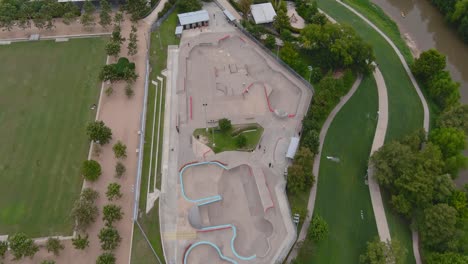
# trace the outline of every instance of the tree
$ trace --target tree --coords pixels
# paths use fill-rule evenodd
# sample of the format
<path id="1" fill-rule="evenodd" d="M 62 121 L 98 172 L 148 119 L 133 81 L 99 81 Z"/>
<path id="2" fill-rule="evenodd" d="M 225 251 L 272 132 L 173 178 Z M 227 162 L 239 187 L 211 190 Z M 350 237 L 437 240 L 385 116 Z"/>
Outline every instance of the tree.
<path id="1" fill-rule="evenodd" d="M 121 33 L 121 29 L 120 25 L 115 25 L 111 36 L 111 40 L 120 44 L 122 44 L 125 40 L 126 39 L 122 37 Z"/>
<path id="2" fill-rule="evenodd" d="M 114 199 L 116 200 L 122 197 L 121 189 L 121 185 L 117 183 L 110 183 L 107 188 L 107 190 L 106 195 L 109 201 L 113 201 Z"/>
<path id="3" fill-rule="evenodd" d="M 456 221 L 457 214 L 456 210 L 452 207 L 446 204 L 438 204 L 424 210 L 424 213 L 422 221 L 420 225 L 420 231 L 422 243 L 429 248 L 435 250 L 442 250 L 446 249 L 447 244 L 452 238 L 455 234 L 456 230 Z"/>
<path id="4" fill-rule="evenodd" d="M 445 171 L 451 174 L 454 179 L 457 176 L 460 169 L 466 167 L 467 162 L 467 158 L 463 156 L 461 151 L 464 150 L 466 143 L 465 133 L 461 130 L 456 128 L 449 127 L 445 128 L 441 128 L 435 129 L 431 132 L 430 137 L 430 141 L 437 145 L 441 149 L 445 162 Z"/>
<path id="5" fill-rule="evenodd" d="M 137 29 L 133 24 L 131 30 L 129 37 L 128 50 L 128 54 L 129 56 L 133 56 L 133 55 L 137 54 L 137 36 L 136 31 L 137 33 Z"/>
<path id="6" fill-rule="evenodd" d="M 101 242 L 101 248 L 104 250 L 113 250 L 118 246 L 121 241 L 121 238 L 117 230 L 113 227 L 107 226 L 100 230 L 99 234 L 98 236 Z"/>
<path id="7" fill-rule="evenodd" d="M 103 145 L 108 143 L 112 137 L 112 133 L 110 128 L 105 125 L 103 121 L 96 121 L 89 123 L 87 127 L 87 133 L 89 140 L 94 141 L 95 143 Z"/>
<path id="8" fill-rule="evenodd" d="M 118 161 L 115 166 L 115 170 L 116 172 L 115 177 L 119 178 L 123 176 L 125 173 L 126 169 L 122 162 Z"/>
<path id="9" fill-rule="evenodd" d="M 318 215 L 314 216 L 308 229 L 307 236 L 307 238 L 315 242 L 318 242 L 322 240 L 327 236 L 329 231 L 327 222 L 321 217 L 321 216 Z"/>
<path id="10" fill-rule="evenodd" d="M 313 154 L 318 154 L 320 142 L 319 141 L 319 134 L 317 130 L 312 129 L 307 131 L 303 134 L 302 140 L 303 145 L 311 150 Z"/>
<path id="11" fill-rule="evenodd" d="M 115 264 L 116 262 L 116 258 L 115 258 L 114 254 L 110 253 L 102 253 L 98 258 L 96 262 L 96 264 Z"/>
<path id="12" fill-rule="evenodd" d="M 114 154 L 116 158 L 120 159 L 121 158 L 125 158 L 127 157 L 126 150 L 127 148 L 125 144 L 119 140 L 115 145 L 114 143 L 113 150 Z"/>
<path id="13" fill-rule="evenodd" d="M 4 258 L 5 254 L 8 249 L 8 242 L 6 241 L 0 241 L 0 258 Z"/>
<path id="14" fill-rule="evenodd" d="M 446 60 L 445 56 L 434 49 L 430 49 L 423 52 L 414 62 L 411 68 L 415 76 L 419 78 L 424 82 L 428 81 L 431 77 L 443 70 L 446 66 Z"/>
<path id="15" fill-rule="evenodd" d="M 223 118 L 218 121 L 219 128 L 223 134 L 231 130 L 232 126 L 231 120 L 230 120 L 226 118 Z"/>
<path id="16" fill-rule="evenodd" d="M 81 170 L 81 172 L 84 178 L 89 181 L 95 181 L 98 179 L 102 172 L 101 171 L 101 167 L 99 163 L 97 161 L 93 160 L 86 160 L 85 162 L 84 160 Z"/>
<path id="17" fill-rule="evenodd" d="M 100 19 L 99 24 L 105 28 L 111 24 L 112 20 L 110 13 L 111 11 L 111 7 L 108 1 L 106 0 L 100 0 L 101 11 L 100 12 Z"/>
<path id="18" fill-rule="evenodd" d="M 46 243 L 46 247 L 48 252 L 53 252 L 55 256 L 58 256 L 60 251 L 64 249 L 64 246 L 58 238 L 49 237 Z"/>
<path id="19" fill-rule="evenodd" d="M 64 14 L 62 22 L 67 25 L 70 25 L 73 20 L 77 17 L 75 13 L 73 12 L 68 12 Z"/>
<path id="20" fill-rule="evenodd" d="M 183 1 L 178 1 L 178 6 L 180 14 L 181 13 L 191 12 L 200 10 L 202 7 L 200 0 L 185 0 Z"/>
<path id="21" fill-rule="evenodd" d="M 407 250 L 401 246 L 398 240 L 394 238 L 390 243 L 390 241 L 384 242 L 380 241 L 377 236 L 373 241 L 367 243 L 367 248 L 366 253 L 360 256 L 360 263 L 365 264 L 400 264 L 404 263 L 405 257 L 407 253 Z"/>
<path id="22" fill-rule="evenodd" d="M 430 253 L 428 257 L 425 262 L 425 263 L 430 264 L 464 264 L 468 263 L 468 256 L 453 252 L 447 252 L 443 253 Z"/>
<path id="23" fill-rule="evenodd" d="M 295 159 L 292 165 L 288 169 L 287 188 L 288 192 L 292 194 L 296 194 L 304 191 L 312 186 L 314 182 L 314 177 L 312 173 L 313 155 L 311 151 L 307 148 L 301 147 L 296 154 Z"/>
<path id="24" fill-rule="evenodd" d="M 13 5 L 9 3 L 5 2 L 0 5 L 0 27 L 6 28 L 8 31 L 12 29 L 14 23 L 16 11 L 16 7 Z"/>
<path id="25" fill-rule="evenodd" d="M 72 238 L 72 243 L 75 248 L 75 249 L 84 250 L 85 248 L 89 247 L 89 241 L 88 234 L 84 235 L 86 236 L 81 236 L 81 234 L 77 234 L 79 235 L 75 238 Z"/>
<path id="26" fill-rule="evenodd" d="M 94 18 L 93 13 L 95 10 L 95 8 L 93 4 L 88 0 L 86 0 L 83 7 L 84 8 L 84 12 L 81 17 L 81 21 L 82 25 L 86 28 L 88 28 L 94 25 Z"/>
<path id="27" fill-rule="evenodd" d="M 85 188 L 82 192 L 79 199 L 75 201 L 74 205 L 72 209 L 71 216 L 75 221 L 76 226 L 75 226 L 77 230 L 85 230 L 89 225 L 95 221 L 98 215 L 98 209 L 95 204 L 95 200 L 97 199 L 99 194 L 95 191 L 89 188 Z M 87 240 L 87 235 L 86 238 Z"/>
<path id="28" fill-rule="evenodd" d="M 299 57 L 298 49 L 296 46 L 289 42 L 285 42 L 279 53 L 281 59 L 292 68 L 301 75 L 302 75 L 306 74 L 307 68 L 305 64 Z M 281 32 L 284 33 L 285 31 Z"/>
<path id="29" fill-rule="evenodd" d="M 8 243 L 11 251 L 14 257 L 14 260 L 18 260 L 24 257 L 33 257 L 39 249 L 39 248 L 34 242 L 34 241 L 23 233 L 18 233 L 8 237 Z"/>
<path id="30" fill-rule="evenodd" d="M 447 110 L 440 115 L 437 121 L 437 126 L 440 127 L 452 127 L 464 131 L 467 136 L 468 134 L 468 105 L 460 105 L 453 108 Z"/>
<path id="31" fill-rule="evenodd" d="M 123 20 L 123 16 L 122 12 L 117 12 L 114 16 L 114 22 L 117 26 L 121 26 L 120 25 Z"/>
<path id="32" fill-rule="evenodd" d="M 118 57 L 119 54 L 121 49 L 121 45 L 119 42 L 113 41 L 112 40 L 108 42 L 105 47 L 106 53 L 109 57 L 110 56 Z"/>
<path id="33" fill-rule="evenodd" d="M 267 34 L 267 35 L 264 42 L 266 47 L 270 49 L 273 49 L 274 48 L 276 44 L 276 40 L 274 36 L 270 34 Z"/>
<path id="34" fill-rule="evenodd" d="M 135 22 L 149 13 L 150 8 L 147 1 L 145 0 L 128 0 L 127 3 L 126 8 L 127 12 L 131 15 L 131 21 Z"/>
<path id="35" fill-rule="evenodd" d="M 319 25 L 323 26 L 324 25 L 328 22 L 328 19 L 325 14 L 319 13 L 317 13 L 311 17 L 310 22 L 310 23 Z"/>
<path id="36" fill-rule="evenodd" d="M 18 23 L 20 28 L 25 29 L 31 27 L 31 22 L 29 21 L 33 18 L 34 10 L 30 4 L 28 3 L 23 3 L 20 7 L 19 11 L 18 12 Z"/>
<path id="37" fill-rule="evenodd" d="M 103 222 L 104 220 L 106 222 L 106 226 L 113 226 L 111 225 L 115 222 L 113 221 L 118 221 L 122 219 L 123 215 L 123 213 L 120 206 L 114 205 L 115 204 L 112 204 L 104 206 L 103 211 Z"/>
<path id="38" fill-rule="evenodd" d="M 235 140 L 236 144 L 236 145 L 238 148 L 242 148 L 246 146 L 247 144 L 247 139 L 244 134 L 239 134 L 236 138 Z"/>
<path id="39" fill-rule="evenodd" d="M 460 84 L 452 80 L 449 72 L 445 71 L 441 71 L 434 75 L 430 80 L 427 85 L 430 97 L 432 98 L 441 109 L 447 109 L 458 105 L 460 98 L 459 88 Z"/>
<path id="40" fill-rule="evenodd" d="M 281 33 L 282 31 L 290 28 L 291 27 L 290 23 L 290 19 L 288 15 L 287 14 L 287 10 L 283 9 L 285 8 L 281 8 L 277 11 L 277 15 L 274 18 L 273 25 L 277 31 Z"/>
<path id="41" fill-rule="evenodd" d="M 253 0 L 240 0 L 238 3 L 238 5 L 243 15 L 243 16 L 245 20 L 250 12 L 250 8 L 253 3 Z"/>

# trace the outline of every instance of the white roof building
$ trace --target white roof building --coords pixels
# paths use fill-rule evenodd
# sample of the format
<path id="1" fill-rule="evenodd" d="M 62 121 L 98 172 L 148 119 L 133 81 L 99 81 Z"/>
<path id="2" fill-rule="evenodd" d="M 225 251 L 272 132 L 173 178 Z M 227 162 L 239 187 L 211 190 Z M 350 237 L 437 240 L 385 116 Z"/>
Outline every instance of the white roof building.
<path id="1" fill-rule="evenodd" d="M 291 139 L 287 152 L 286 157 L 292 159 L 294 159 L 294 157 L 298 148 L 299 144 L 299 138 L 297 137 L 291 137 Z"/>
<path id="2" fill-rule="evenodd" d="M 266 3 L 251 5 L 251 12 L 254 20 L 256 24 L 262 24 L 269 23 L 273 22 L 274 18 L 276 15 L 276 13 L 271 3 L 267 2 L 269 3 Z"/>
<path id="3" fill-rule="evenodd" d="M 186 13 L 178 14 L 179 21 L 181 26 L 189 25 L 198 23 L 203 22 L 209 21 L 209 15 L 207 11 L 205 10 L 200 10 L 198 11 Z"/>

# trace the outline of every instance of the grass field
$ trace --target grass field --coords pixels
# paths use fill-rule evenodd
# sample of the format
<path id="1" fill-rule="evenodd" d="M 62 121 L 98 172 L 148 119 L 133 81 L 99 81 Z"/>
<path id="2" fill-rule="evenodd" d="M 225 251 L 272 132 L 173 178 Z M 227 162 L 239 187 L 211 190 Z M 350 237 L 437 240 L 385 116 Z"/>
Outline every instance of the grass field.
<path id="1" fill-rule="evenodd" d="M 239 150 L 240 149 L 236 144 L 236 138 L 240 135 L 232 136 L 232 132 L 230 131 L 223 133 L 221 131 L 214 129 L 214 139 L 215 145 L 212 150 L 216 153 L 227 151 Z M 263 133 L 264 128 L 258 125 L 258 127 L 247 130 L 241 133 L 241 134 L 245 136 L 247 140 L 247 144 L 243 149 L 247 150 L 254 149 L 257 145 Z M 212 146 L 213 142 L 213 128 L 209 128 L 207 133 L 205 128 L 199 128 L 194 131 L 194 136 L 202 136 L 209 140 L 208 146 Z M 234 124 L 233 128 L 234 130 L 236 126 Z"/>
<path id="2" fill-rule="evenodd" d="M 322 152 L 318 184 L 318 189 L 314 215 L 321 215 L 328 223 L 330 232 L 328 237 L 318 244 L 314 245 L 306 239 L 298 257 L 299 263 L 358 263 L 359 255 L 364 252 L 367 241 L 378 235 L 368 187 L 364 182 L 370 150 L 376 126 L 376 121 L 372 114 L 376 112 L 378 107 L 376 84 L 372 77 L 366 77 L 354 95 L 335 117 L 327 133 Z M 326 156 L 335 156 L 340 158 L 340 162 L 336 163 L 326 159 Z"/>
<path id="3" fill-rule="evenodd" d="M 97 75 L 106 58 L 104 50 L 106 39 L 100 38 L 70 40 L 63 43 L 48 41 L 17 43 L 6 46 L 0 46 L 0 56 L 2 63 L 0 74 L 0 142 L 0 234 L 10 234 L 21 231 L 33 237 L 43 236 L 55 234 L 70 235 L 72 231 L 72 222 L 69 216 L 71 208 L 81 189 L 82 181 L 79 171 L 82 161 L 86 159 L 89 148 L 89 143 L 86 136 L 85 127 L 88 121 L 94 120 L 96 112 L 90 109 L 91 104 L 97 104 L 100 88 Z"/>
<path id="4" fill-rule="evenodd" d="M 150 83 L 148 94 L 147 112 L 145 134 L 145 140 L 143 162 L 139 206 L 140 212 L 142 212 L 138 220 L 149 239 L 153 248 L 163 263 L 164 261 L 160 234 L 158 201 L 157 200 L 155 206 L 146 216 L 146 197 L 148 185 L 153 186 L 153 181 L 156 180 L 156 188 L 160 188 L 161 180 L 161 168 L 163 129 L 164 125 L 158 126 L 159 123 L 163 124 L 164 118 L 165 86 L 162 93 L 156 93 L 155 86 Z M 177 24 L 177 13 L 175 10 L 162 25 L 160 28 L 151 34 L 150 59 L 150 68 L 151 66 L 150 80 L 157 80 L 156 76 L 162 76 L 160 72 L 166 69 L 167 57 L 167 45 L 178 45 L 180 39 L 175 36 L 174 31 Z M 131 263 L 143 264 L 144 263 L 157 263 L 152 252 L 147 248 L 147 244 L 142 235 L 139 229 L 135 226 L 132 251 L 132 259 Z M 158 151 L 159 155 L 156 155 L 156 144 L 153 145 L 153 159 L 152 164 L 154 173 L 155 164 L 158 163 L 158 170 L 155 178 L 151 178 L 148 182 L 149 165 L 150 161 L 152 128 L 154 113 L 156 116 L 155 138 L 159 129 L 160 142 Z M 159 101 L 162 100 L 163 106 L 161 109 L 161 120 L 159 120 Z M 157 109 L 155 114 L 154 110 L 155 98 L 156 96 Z M 152 256 L 149 262 L 147 256 L 150 252 Z M 140 244 L 143 248 L 138 248 Z M 164 78 L 164 86 L 166 81 Z"/>

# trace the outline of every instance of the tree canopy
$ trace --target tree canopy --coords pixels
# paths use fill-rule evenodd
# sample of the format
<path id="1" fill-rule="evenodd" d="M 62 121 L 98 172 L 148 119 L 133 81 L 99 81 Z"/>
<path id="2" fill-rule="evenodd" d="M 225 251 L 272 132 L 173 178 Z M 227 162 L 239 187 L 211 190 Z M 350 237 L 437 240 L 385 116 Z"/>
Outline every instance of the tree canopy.
<path id="1" fill-rule="evenodd" d="M 202 7 L 200 0 L 185 0 L 183 1 L 178 1 L 178 6 L 180 14 L 181 13 L 197 11 L 201 9 Z"/>
<path id="2" fill-rule="evenodd" d="M 18 233 L 8 237 L 8 241 L 10 249 L 13 255 L 15 260 L 18 260 L 24 257 L 32 257 L 36 254 L 39 249 L 39 248 L 35 243 L 33 240 L 23 233 Z"/>
<path id="3" fill-rule="evenodd" d="M 86 129 L 89 140 L 90 140 L 102 145 L 107 144 L 112 138 L 112 133 L 110 128 L 105 125 L 103 121 L 96 121 L 89 123 Z"/>
<path id="4" fill-rule="evenodd" d="M 438 204 L 424 210 L 424 214 L 421 225 L 420 231 L 422 243 L 429 248 L 433 249 L 442 250 L 446 249 L 448 242 L 452 239 L 455 234 L 456 230 L 457 214 L 456 210 L 452 207 L 446 204 Z"/>
<path id="5" fill-rule="evenodd" d="M 295 194 L 304 191 L 308 188 L 312 187 L 315 181 L 314 177 L 312 173 L 313 159 L 314 155 L 308 148 L 302 147 L 297 151 L 292 165 L 288 167 L 287 189 L 289 193 Z"/>
<path id="6" fill-rule="evenodd" d="M 392 241 L 383 242 L 377 237 L 372 241 L 367 243 L 367 249 L 365 253 L 360 256 L 360 263 L 365 264 L 390 264 L 388 263 L 397 264 L 403 264 L 407 253 L 406 249 L 402 247 L 397 239 L 393 238 Z"/>
<path id="7" fill-rule="evenodd" d="M 419 78 L 425 82 L 429 80 L 433 76 L 437 73 L 441 72 L 446 66 L 446 57 L 434 49 L 429 49 L 429 50 L 422 52 L 418 59 L 416 58 L 411 68 L 415 76 Z"/>

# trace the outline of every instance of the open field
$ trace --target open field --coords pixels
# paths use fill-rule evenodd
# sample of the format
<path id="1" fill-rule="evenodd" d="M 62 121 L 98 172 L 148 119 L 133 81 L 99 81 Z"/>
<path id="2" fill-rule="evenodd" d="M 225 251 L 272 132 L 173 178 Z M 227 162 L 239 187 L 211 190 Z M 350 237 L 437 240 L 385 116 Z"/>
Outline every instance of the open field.
<path id="1" fill-rule="evenodd" d="M 317 245 L 311 245 L 310 241 L 306 240 L 297 259 L 302 263 L 358 263 L 358 257 L 365 249 L 367 241 L 378 235 L 368 187 L 364 182 L 366 173 L 368 159 L 376 125 L 375 115 L 378 105 L 376 85 L 373 77 L 365 77 L 360 86 L 353 96 L 337 115 L 333 121 L 328 131 L 322 152 L 317 195 L 314 215 L 321 215 L 328 223 L 330 232 L 328 237 Z M 339 163 L 328 160 L 326 156 L 334 156 L 340 159 Z"/>
<path id="2" fill-rule="evenodd" d="M 15 43 L 8 46 L 0 46 L 0 56 L 2 63 L 0 74 L 0 121 L 2 127 L 0 135 L 0 234 L 10 234 L 21 231 L 33 237 L 57 234 L 70 235 L 72 231 L 72 222 L 69 216 L 70 210 L 81 189 L 82 179 L 79 172 L 82 161 L 87 158 L 89 143 L 86 137 L 85 127 L 88 121 L 94 120 L 96 112 L 90 109 L 91 104 L 97 104 L 100 87 L 97 76 L 100 68 L 106 61 L 104 50 L 106 39 L 101 38 L 74 39 L 63 43 L 49 41 Z"/>

